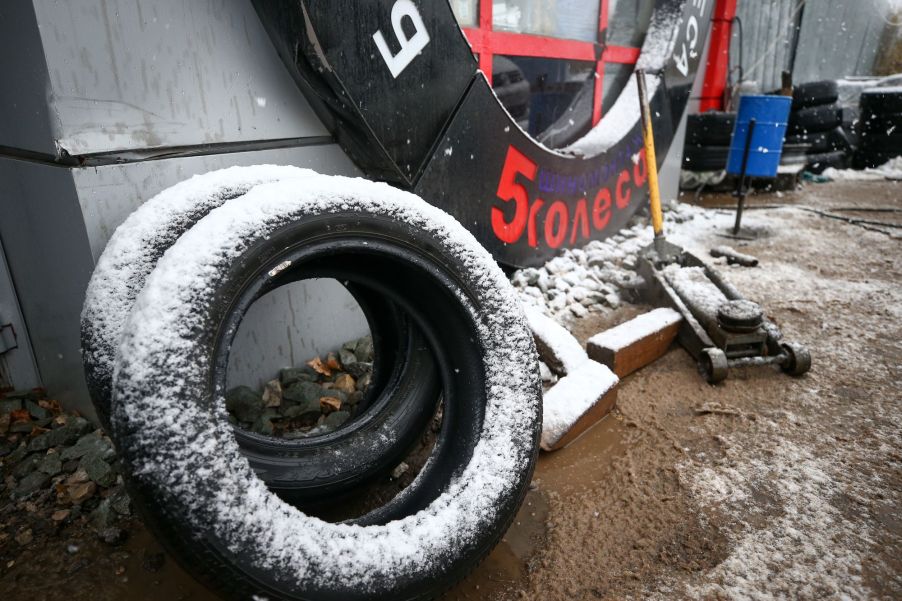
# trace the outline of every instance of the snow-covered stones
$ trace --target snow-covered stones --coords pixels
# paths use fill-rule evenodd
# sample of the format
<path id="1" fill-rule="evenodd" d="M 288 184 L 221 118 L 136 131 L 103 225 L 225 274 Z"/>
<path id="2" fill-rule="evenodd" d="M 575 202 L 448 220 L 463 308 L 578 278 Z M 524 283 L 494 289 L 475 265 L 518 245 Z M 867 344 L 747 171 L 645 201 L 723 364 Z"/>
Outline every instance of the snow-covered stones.
<path id="1" fill-rule="evenodd" d="M 527 268 L 516 271 L 511 279 L 525 305 L 537 307 L 558 321 L 564 323 L 576 318 L 584 318 L 591 314 L 607 313 L 619 307 L 623 297 L 643 284 L 636 271 L 638 252 L 651 242 L 651 231 L 643 220 L 636 219 L 632 225 L 606 240 L 589 242 L 584 248 L 567 250 L 539 268 Z M 667 208 L 667 218 L 672 221 L 682 222 L 693 218 L 699 210 L 680 203 L 670 203 Z"/>

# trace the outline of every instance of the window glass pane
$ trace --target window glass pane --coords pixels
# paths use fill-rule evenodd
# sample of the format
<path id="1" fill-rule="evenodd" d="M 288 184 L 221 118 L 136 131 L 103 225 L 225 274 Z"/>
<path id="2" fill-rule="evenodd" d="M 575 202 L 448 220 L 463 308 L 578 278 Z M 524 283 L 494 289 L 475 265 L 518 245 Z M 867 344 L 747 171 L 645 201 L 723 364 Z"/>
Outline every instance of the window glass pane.
<path id="1" fill-rule="evenodd" d="M 610 0 L 609 9 L 610 13 L 607 36 L 607 44 L 620 46 L 641 47 L 649 27 L 655 4 L 654 0 Z"/>
<path id="2" fill-rule="evenodd" d="M 567 112 L 577 110 L 586 115 L 571 115 L 575 124 L 591 119 L 591 103 L 575 102 L 588 81 L 594 77 L 594 63 L 553 59 L 507 56 L 496 56 L 493 60 L 493 86 L 500 101 L 520 125 L 534 137 L 538 138 Z"/>
<path id="3" fill-rule="evenodd" d="M 597 41 L 598 32 L 600 0 L 493 0 L 493 27 L 499 30 L 533 34 L 591 42 Z"/>
<path id="4" fill-rule="evenodd" d="M 462 27 L 475 27 L 478 23 L 478 0 L 451 0 L 451 6 L 459 24 Z"/>
<path id="5" fill-rule="evenodd" d="M 602 115 L 607 114 L 613 106 L 633 75 L 635 66 L 612 63 L 605 63 L 604 76 L 602 102 Z"/>

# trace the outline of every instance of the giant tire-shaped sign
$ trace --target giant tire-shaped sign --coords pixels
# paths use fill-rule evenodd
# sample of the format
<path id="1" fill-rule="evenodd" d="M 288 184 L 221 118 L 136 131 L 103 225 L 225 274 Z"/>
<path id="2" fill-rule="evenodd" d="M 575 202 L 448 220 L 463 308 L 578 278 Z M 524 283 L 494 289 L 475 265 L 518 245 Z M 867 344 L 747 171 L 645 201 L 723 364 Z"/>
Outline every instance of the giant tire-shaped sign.
<path id="1" fill-rule="evenodd" d="M 629 85 L 609 115 L 580 141 L 563 151 L 551 151 L 521 130 L 499 102 L 481 71 L 447 1 L 407 0 L 253 0 L 259 14 L 288 69 L 337 140 L 367 176 L 409 189 L 458 218 L 502 264 L 531 267 L 545 262 L 563 249 L 615 234 L 647 200 L 647 172 L 634 82 Z M 651 99 L 658 155 L 663 161 L 685 110 L 707 37 L 714 0 L 659 0 L 639 62 L 655 71 Z"/>

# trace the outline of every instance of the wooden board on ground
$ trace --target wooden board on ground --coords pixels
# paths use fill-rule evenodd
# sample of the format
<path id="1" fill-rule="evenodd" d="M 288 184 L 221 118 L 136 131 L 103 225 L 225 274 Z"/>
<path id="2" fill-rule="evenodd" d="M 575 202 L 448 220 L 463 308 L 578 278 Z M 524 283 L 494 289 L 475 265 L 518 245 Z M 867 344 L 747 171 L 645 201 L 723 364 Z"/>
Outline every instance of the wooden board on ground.
<path id="1" fill-rule="evenodd" d="M 619 379 L 608 367 L 587 359 L 585 363 L 561 380 L 545 393 L 543 400 L 543 431 L 541 441 L 541 448 L 546 451 L 554 451 L 567 446 L 600 421 L 611 412 L 616 402 Z"/>
<path id="2" fill-rule="evenodd" d="M 653 362 L 664 355 L 677 335 L 683 317 L 673 309 L 661 308 L 639 316 L 630 321 L 592 337 L 586 345 L 589 358 L 609 367 L 618 377 L 622 378 Z"/>

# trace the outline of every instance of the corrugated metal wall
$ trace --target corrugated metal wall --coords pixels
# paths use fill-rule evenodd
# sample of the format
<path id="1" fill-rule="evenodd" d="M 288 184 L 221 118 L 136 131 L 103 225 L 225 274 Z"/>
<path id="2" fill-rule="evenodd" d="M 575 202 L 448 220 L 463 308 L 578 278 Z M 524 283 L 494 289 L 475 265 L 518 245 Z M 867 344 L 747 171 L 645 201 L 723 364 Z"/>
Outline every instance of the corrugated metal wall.
<path id="1" fill-rule="evenodd" d="M 742 65 L 744 80 L 758 82 L 764 92 L 780 87 L 781 74 L 789 63 L 789 57 L 795 24 L 793 17 L 798 9 L 800 0 L 739 0 L 737 17 L 741 20 L 742 42 L 742 57 L 740 62 L 739 28 L 735 24 L 731 55 L 733 59 L 733 66 Z M 733 82 L 737 79 L 739 73 L 734 71 Z"/>
<path id="2" fill-rule="evenodd" d="M 855 75 L 871 75 L 882 35 L 887 25 L 887 18 L 893 0 L 739 0 L 738 15 L 742 22 L 744 79 L 757 81 L 765 92 L 781 87 L 781 72 L 789 67 L 792 43 L 798 15 L 803 14 L 793 80 L 798 83 L 824 79 L 835 79 Z M 734 65 L 739 64 L 739 42 L 738 29 L 734 27 L 733 49 Z"/>

